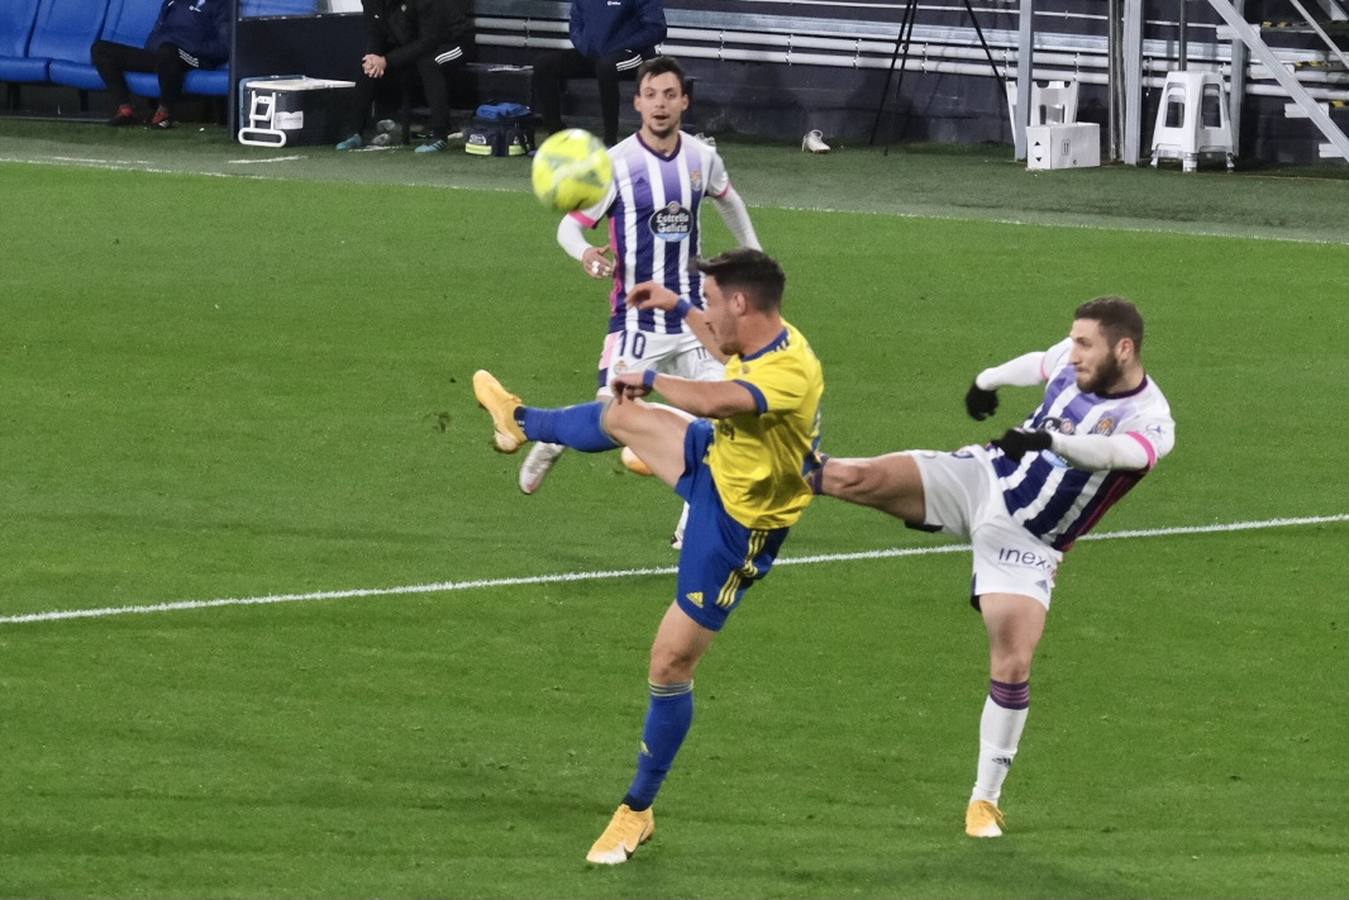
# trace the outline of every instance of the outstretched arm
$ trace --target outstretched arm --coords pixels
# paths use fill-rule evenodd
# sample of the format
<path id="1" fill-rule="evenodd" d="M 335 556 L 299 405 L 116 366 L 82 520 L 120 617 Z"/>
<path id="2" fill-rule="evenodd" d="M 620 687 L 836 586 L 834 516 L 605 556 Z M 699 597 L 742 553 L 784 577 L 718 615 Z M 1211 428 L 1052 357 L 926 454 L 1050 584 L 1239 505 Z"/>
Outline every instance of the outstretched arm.
<path id="1" fill-rule="evenodd" d="M 635 286 L 628 295 L 627 303 L 640 309 L 658 309 L 675 312 L 687 323 L 690 329 L 714 358 L 724 363 L 728 356 L 722 353 L 707 323 L 703 311 L 687 301 L 681 300 L 673 291 L 655 282 L 644 282 Z"/>
<path id="2" fill-rule="evenodd" d="M 762 249 L 749 216 L 747 207 L 743 200 L 733 187 L 728 187 L 725 193 L 711 198 L 739 246 L 758 250 Z"/>
<path id="3" fill-rule="evenodd" d="M 993 415 L 998 407 L 997 389 L 1005 386 L 1033 386 L 1046 382 L 1051 369 L 1055 368 L 1071 347 L 1071 339 L 1065 339 L 1046 351 L 1037 351 L 1021 355 L 1000 365 L 985 369 L 976 376 L 966 395 L 965 402 L 968 414 L 977 421 L 981 421 Z"/>
<path id="4" fill-rule="evenodd" d="M 974 384 L 983 390 L 992 391 L 1005 386 L 1032 386 L 1042 383 L 1046 380 L 1043 368 L 1043 362 L 1046 354 L 1044 350 L 1024 354 L 997 366 L 985 369 L 976 376 Z"/>
<path id="5" fill-rule="evenodd" d="M 1149 468 L 1154 459 L 1147 445 L 1131 434 L 1107 435 L 1067 435 L 1055 433 L 1051 435 L 1050 449 L 1062 457 L 1076 468 L 1091 470 L 1140 470 Z"/>
<path id="6" fill-rule="evenodd" d="M 1048 450 L 1060 456 L 1075 468 L 1092 471 L 1148 469 L 1156 460 L 1156 451 L 1146 439 L 1131 433 L 1115 435 L 1070 435 L 1046 431 L 1017 428 L 1010 429 L 990 443 L 1012 459 L 1020 459 L 1023 455 Z"/>
<path id="7" fill-rule="evenodd" d="M 732 381 L 702 381 L 661 374 L 652 369 L 639 372 L 623 372 L 611 380 L 610 387 L 617 403 L 644 397 L 653 391 L 660 392 L 669 405 L 698 417 L 724 418 L 741 413 L 765 411 L 760 408 L 761 394 L 757 395 L 744 384 Z M 686 321 L 692 330 L 716 358 L 723 361 L 727 358 L 717 347 L 702 311 L 667 288 L 654 282 L 645 282 L 636 286 L 628 295 L 628 303 L 640 309 L 659 309 L 675 313 Z"/>
<path id="8" fill-rule="evenodd" d="M 759 411 L 758 402 L 751 390 L 740 383 L 729 381 L 701 381 L 657 373 L 649 369 L 642 372 L 622 373 L 614 378 L 610 386 L 616 401 L 621 404 L 626 399 L 640 398 L 653 391 L 658 391 L 669 405 L 698 417 L 723 418 L 738 414 Z"/>

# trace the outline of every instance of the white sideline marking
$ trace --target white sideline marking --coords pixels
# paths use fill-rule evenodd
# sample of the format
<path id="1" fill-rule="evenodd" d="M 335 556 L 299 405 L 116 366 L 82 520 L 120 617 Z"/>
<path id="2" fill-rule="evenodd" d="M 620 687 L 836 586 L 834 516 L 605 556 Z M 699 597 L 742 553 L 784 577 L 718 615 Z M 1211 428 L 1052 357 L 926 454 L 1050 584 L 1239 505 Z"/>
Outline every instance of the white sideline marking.
<path id="1" fill-rule="evenodd" d="M 1342 246 L 1349 241 L 1322 237 L 1272 234 L 1260 231 L 1249 233 L 1222 229 L 1221 223 L 1206 223 L 1208 227 L 1166 227 L 1128 222 L 1079 223 L 1054 221 L 1054 213 L 1046 213 L 1044 221 L 996 216 L 960 216 L 951 214 L 905 210 L 870 210 L 758 203 L 755 208 L 803 212 L 838 213 L 907 219 L 925 219 L 976 224 L 982 223 L 1020 227 L 1064 228 L 1091 231 L 1115 231 L 1150 234 L 1177 234 L 1196 237 L 1253 240 L 1317 245 Z M 241 173 L 167 168 L 144 161 L 121 162 L 70 157 L 51 156 L 46 158 L 0 157 L 0 163 L 67 166 L 123 171 L 142 171 L 147 173 L 265 180 L 308 181 L 316 184 L 337 182 L 341 179 L 293 179 L 282 176 L 266 176 Z M 411 181 L 379 183 L 403 187 L 519 194 L 521 189 L 490 185 L 472 186 Z M 374 147 L 366 146 L 349 152 L 401 149 L 397 147 Z"/>
<path id="2" fill-rule="evenodd" d="M 602 580 L 618 578 L 674 574 L 677 567 L 663 567 L 598 571 L 432 583 L 428 584 L 283 594 L 250 597 L 176 601 L 145 605 L 91 609 L 59 610 L 0 617 L 0 624 L 12 624 L 210 608 L 228 606 L 241 606 L 399 595 L 448 592 L 487 588 Z M 1328 515 L 1109 532 L 1086 536 L 1080 540 L 1086 541 L 1232 532 L 1318 524 L 1349 522 L 1349 514 Z M 785 558 L 777 560 L 776 565 L 783 566 L 954 553 L 971 549 L 967 543 L 926 547 L 898 548 Z"/>
<path id="3" fill-rule="evenodd" d="M 152 165 L 138 166 L 125 163 L 97 160 L 71 161 L 75 158 L 62 158 L 36 159 L 0 157 L 0 163 L 10 163 L 66 167 L 74 166 L 82 168 L 126 172 L 141 172 L 153 174 L 162 174 L 245 179 L 256 180 L 268 180 L 266 176 L 241 173 L 182 170 L 156 167 Z M 270 180 L 284 180 L 277 178 Z"/>
<path id="4" fill-rule="evenodd" d="M 255 164 L 294 161 L 307 159 L 309 157 L 302 155 L 293 155 L 289 156 L 255 159 L 257 158 L 234 159 L 226 161 L 230 164 Z"/>
<path id="5" fill-rule="evenodd" d="M 114 165 L 151 165 L 150 161 L 142 160 L 118 160 L 95 158 L 88 158 L 57 156 L 52 156 L 51 159 L 65 162 L 107 164 Z"/>

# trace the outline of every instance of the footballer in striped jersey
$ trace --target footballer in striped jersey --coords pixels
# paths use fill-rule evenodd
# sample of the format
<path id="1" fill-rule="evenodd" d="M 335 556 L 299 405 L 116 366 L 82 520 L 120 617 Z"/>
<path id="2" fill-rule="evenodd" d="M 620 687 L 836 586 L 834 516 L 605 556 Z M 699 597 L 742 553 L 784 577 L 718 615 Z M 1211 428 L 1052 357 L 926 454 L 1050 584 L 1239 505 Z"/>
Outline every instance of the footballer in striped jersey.
<path id="1" fill-rule="evenodd" d="M 995 414 L 998 387 L 1045 385 L 1043 400 L 1024 422 L 988 444 L 968 446 L 953 453 L 911 451 L 864 459 L 827 459 L 820 472 L 818 492 L 883 510 L 917 528 L 968 537 L 974 554 L 971 601 L 984 617 L 990 645 L 990 688 L 981 719 L 976 782 L 966 812 L 966 833 L 975 838 L 1002 835 L 1001 791 L 1028 715 L 1030 664 L 1044 628 L 1056 573 L 1066 551 L 1173 449 L 1176 428 L 1166 397 L 1142 365 L 1143 319 L 1130 300 L 1104 296 L 1077 307 L 1069 337 L 1043 352 L 1029 353 L 979 373 L 966 396 L 967 412 L 978 421 Z"/>
<path id="2" fill-rule="evenodd" d="M 639 131 L 609 149 L 615 176 L 607 196 L 595 206 L 569 214 L 558 225 L 557 240 L 590 277 L 610 283 L 608 326 L 598 364 L 598 395 L 606 397 L 613 375 L 650 370 L 697 380 L 720 380 L 723 368 L 680 318 L 664 311 L 630 307 L 626 299 L 637 283 L 655 282 L 701 309 L 703 305 L 703 276 L 692 263 L 700 256 L 702 200 L 711 198 L 740 247 L 761 248 L 743 200 L 737 194 L 714 146 L 680 130 L 688 103 L 683 70 L 673 57 L 656 57 L 641 64 L 634 103 L 642 121 Z M 556 444 L 536 443 L 520 468 L 519 487 L 527 494 L 537 490 L 564 448 Z M 593 246 L 583 233 L 608 219 L 606 244 Z M 688 507 L 675 533 L 675 546 L 680 544 Z M 626 451 L 624 461 L 641 471 L 645 468 Z"/>

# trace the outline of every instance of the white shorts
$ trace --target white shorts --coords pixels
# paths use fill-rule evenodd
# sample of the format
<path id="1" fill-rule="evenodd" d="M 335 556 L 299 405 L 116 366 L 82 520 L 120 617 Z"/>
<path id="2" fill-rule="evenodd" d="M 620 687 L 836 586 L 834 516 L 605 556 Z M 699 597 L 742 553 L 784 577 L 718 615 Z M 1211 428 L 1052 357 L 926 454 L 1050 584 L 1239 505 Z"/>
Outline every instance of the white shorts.
<path id="1" fill-rule="evenodd" d="M 659 373 L 705 381 L 721 380 L 724 375 L 724 365 L 712 356 L 695 335 L 683 333 L 672 334 L 638 331 L 618 331 L 607 334 L 598 364 L 599 390 L 601 394 L 609 394 L 608 384 L 614 374 L 652 369 Z"/>
<path id="2" fill-rule="evenodd" d="M 1049 608 L 1057 570 L 1064 554 L 1037 539 L 1007 512 L 987 451 L 983 446 L 973 445 L 954 452 L 912 451 L 908 454 L 917 462 L 925 496 L 925 525 L 959 537 L 968 537 L 973 545 L 973 577 L 971 596 L 975 598 L 986 593 L 1009 593 L 1030 596 Z"/>

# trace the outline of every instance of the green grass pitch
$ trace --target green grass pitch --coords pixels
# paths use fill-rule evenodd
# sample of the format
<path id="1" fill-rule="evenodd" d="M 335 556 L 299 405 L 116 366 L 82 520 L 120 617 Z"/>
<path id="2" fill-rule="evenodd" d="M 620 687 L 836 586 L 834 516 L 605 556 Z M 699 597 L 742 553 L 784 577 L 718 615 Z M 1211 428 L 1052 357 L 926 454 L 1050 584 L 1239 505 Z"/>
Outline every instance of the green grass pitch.
<path id="1" fill-rule="evenodd" d="M 695 724 L 657 805 L 657 836 L 629 865 L 601 871 L 582 859 L 629 782 L 644 708 L 646 650 L 674 581 L 664 574 L 15 623 L 24 613 L 673 566 L 667 539 L 680 505 L 661 485 L 626 474 L 613 455 L 567 455 L 537 496 L 515 490 L 516 459 L 494 455 L 468 376 L 486 366 L 533 404 L 587 399 L 606 315 L 603 288 L 585 278 L 553 243 L 554 221 L 497 162 L 451 163 L 465 190 L 417 183 L 410 155 L 342 159 L 318 150 L 301 176 L 250 180 L 0 162 L 0 650 L 0 897 L 474 897 L 529 898 L 1140 897 L 1334 897 L 1347 890 L 1343 798 L 1346 523 L 1084 542 L 1068 556 L 1035 670 L 1032 715 L 1004 796 L 1008 836 L 974 843 L 961 833 L 987 676 L 982 626 L 965 601 L 970 561 L 964 552 L 790 564 L 790 558 L 946 546 L 870 511 L 819 501 L 789 538 L 781 566 L 749 595 L 699 669 Z M 984 170 L 972 155 L 840 155 L 794 184 L 845 211 L 792 210 L 793 184 L 772 185 L 771 166 L 804 172 L 801 156 L 734 144 L 724 151 L 765 243 L 790 273 L 786 315 L 808 335 L 825 365 L 824 448 L 842 455 L 988 439 L 1034 406 L 1035 391 L 1007 391 L 992 423 L 965 419 L 960 397 L 977 369 L 1058 339 L 1076 302 L 1109 291 L 1132 296 L 1149 318 L 1144 358 L 1173 403 L 1178 449 L 1102 522 L 1101 532 L 1349 514 L 1344 474 L 1348 245 L 1269 240 L 1301 204 L 1265 213 L 1252 238 L 1187 234 L 1181 220 L 1241 226 L 1244 199 L 1220 211 L 1173 208 L 1205 192 L 1343 196 L 1344 182 L 1254 181 L 1101 170 L 1103 189 L 1137 201 L 1114 222 L 1088 198 L 1072 209 L 1004 165 L 993 204 L 959 218 L 960 184 L 925 218 L 868 198 L 885 171 L 936 205 L 938 179 Z M 357 167 L 392 170 L 405 185 L 348 175 Z M 709 212 L 707 248 L 728 246 L 722 223 Z M 1018 208 L 1041 210 L 1044 224 L 1004 223 Z M 1057 214 L 1098 219 L 1099 229 L 1052 224 Z M 1088 194 L 1084 173 L 1066 173 L 1067 196 Z M 193 159 L 193 137 L 174 135 L 179 158 Z M 24 136 L 0 142 L 12 159 Z"/>

